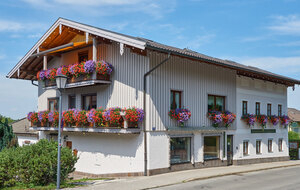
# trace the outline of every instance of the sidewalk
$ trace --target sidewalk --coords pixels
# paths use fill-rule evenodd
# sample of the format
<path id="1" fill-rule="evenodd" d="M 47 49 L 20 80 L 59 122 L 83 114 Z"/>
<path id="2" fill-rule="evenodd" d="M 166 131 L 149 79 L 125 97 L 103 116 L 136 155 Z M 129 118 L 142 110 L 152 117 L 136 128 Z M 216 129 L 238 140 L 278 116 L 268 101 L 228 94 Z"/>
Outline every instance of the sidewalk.
<path id="1" fill-rule="evenodd" d="M 237 166 L 217 167 L 202 169 L 186 170 L 184 171 L 174 172 L 152 176 L 145 177 L 145 176 L 140 177 L 126 178 L 117 179 L 109 181 L 97 181 L 93 184 L 88 186 L 76 188 L 77 189 L 104 189 L 111 190 L 115 189 L 130 190 L 151 189 L 149 188 L 161 187 L 170 185 L 175 184 L 197 180 L 223 176 L 250 172 L 270 169 L 300 165 L 300 160 L 295 161 L 290 161 L 278 162 L 264 163 L 248 165 Z"/>

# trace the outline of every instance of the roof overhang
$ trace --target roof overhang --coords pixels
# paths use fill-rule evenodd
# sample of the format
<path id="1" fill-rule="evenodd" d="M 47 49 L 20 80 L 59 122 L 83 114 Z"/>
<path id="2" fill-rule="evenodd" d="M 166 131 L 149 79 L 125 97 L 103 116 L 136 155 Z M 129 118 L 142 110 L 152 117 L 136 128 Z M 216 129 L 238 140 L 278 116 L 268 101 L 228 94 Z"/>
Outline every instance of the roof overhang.
<path id="1" fill-rule="evenodd" d="M 94 27 L 84 24 L 76 22 L 62 18 L 59 18 L 48 30 L 38 41 L 26 54 L 13 68 L 7 75 L 7 78 L 18 78 L 20 74 L 20 68 L 26 61 L 33 62 L 36 64 L 40 63 L 43 59 L 41 58 L 32 59 L 32 55 L 40 52 L 43 48 L 41 47 L 52 33 L 56 31 L 57 35 L 62 33 L 62 27 L 72 28 L 74 30 L 83 34 L 87 34 L 93 36 L 101 37 L 104 39 L 113 41 L 136 48 L 143 50 L 145 49 L 146 42 L 136 39 L 132 37 L 113 32 L 109 31 L 99 28 Z M 34 72 L 30 71 L 23 71 L 28 73 L 34 76 Z M 25 79 L 30 79 L 29 77 Z M 71 48 L 66 48 L 69 49 Z"/>

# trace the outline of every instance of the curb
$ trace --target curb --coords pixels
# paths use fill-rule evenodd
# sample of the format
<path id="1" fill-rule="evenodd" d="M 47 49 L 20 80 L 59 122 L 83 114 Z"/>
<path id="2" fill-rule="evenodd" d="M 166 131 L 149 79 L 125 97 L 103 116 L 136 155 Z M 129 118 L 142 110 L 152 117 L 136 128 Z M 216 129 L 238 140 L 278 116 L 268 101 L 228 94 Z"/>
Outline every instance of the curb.
<path id="1" fill-rule="evenodd" d="M 221 174 L 214 175 L 203 177 L 188 179 L 179 182 L 168 184 L 162 185 L 151 187 L 140 189 L 143 190 L 147 190 L 155 188 L 165 187 L 168 186 L 175 185 L 183 183 L 186 183 L 199 180 L 211 179 L 211 178 L 227 176 L 232 175 L 240 174 L 244 173 L 248 173 L 260 171 L 274 169 L 290 167 L 295 166 L 300 166 L 300 163 L 297 164 L 285 165 L 269 167 L 267 168 L 253 169 L 242 171 L 233 172 Z"/>

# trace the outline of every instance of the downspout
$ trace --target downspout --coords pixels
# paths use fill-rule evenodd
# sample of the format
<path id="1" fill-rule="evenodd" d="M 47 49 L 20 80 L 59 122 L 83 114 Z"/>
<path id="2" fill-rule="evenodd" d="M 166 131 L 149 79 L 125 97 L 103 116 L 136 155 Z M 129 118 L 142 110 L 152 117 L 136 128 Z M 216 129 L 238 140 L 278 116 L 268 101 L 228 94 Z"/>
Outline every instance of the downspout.
<path id="1" fill-rule="evenodd" d="M 31 80 L 32 85 L 37 86 L 38 88 L 38 84 L 35 84 L 33 80 Z"/>
<path id="2" fill-rule="evenodd" d="M 144 75 L 144 79 L 143 77 L 144 82 L 143 97 L 143 108 L 145 115 L 143 131 L 144 135 L 144 176 L 148 176 L 147 167 L 148 160 L 147 159 L 147 140 L 146 131 L 147 133 L 146 126 L 146 96 L 147 80 L 147 76 L 149 75 L 155 70 L 163 64 L 169 60 L 171 54 L 169 51 L 168 56 L 168 57 L 153 68 L 146 73 Z"/>

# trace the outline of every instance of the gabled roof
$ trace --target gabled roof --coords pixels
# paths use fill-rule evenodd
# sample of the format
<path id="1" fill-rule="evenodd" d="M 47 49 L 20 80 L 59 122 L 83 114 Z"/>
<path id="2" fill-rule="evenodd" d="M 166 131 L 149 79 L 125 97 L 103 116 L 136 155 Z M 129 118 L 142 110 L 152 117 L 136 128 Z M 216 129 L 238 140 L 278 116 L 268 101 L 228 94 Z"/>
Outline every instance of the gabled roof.
<path id="1" fill-rule="evenodd" d="M 294 108 L 288 108 L 288 115 L 291 120 L 295 122 L 300 122 L 300 111 Z"/>
<path id="2" fill-rule="evenodd" d="M 293 86 L 296 84 L 300 84 L 300 80 L 298 80 L 280 75 L 261 69 L 254 67 L 244 65 L 237 63 L 233 61 L 220 59 L 205 55 L 185 48 L 183 49 L 178 48 L 159 43 L 148 39 L 126 35 L 119 33 L 88 25 L 69 20 L 63 18 L 59 18 L 32 48 L 7 75 L 8 78 L 15 78 L 17 72 L 20 68 L 31 55 L 37 52 L 38 47 L 40 47 L 53 31 L 57 30 L 58 32 L 58 27 L 61 25 L 68 27 L 97 36 L 114 41 L 125 44 L 129 46 L 144 50 L 152 50 L 165 53 L 169 53 L 182 57 L 200 61 L 231 69 L 236 70 L 238 75 L 265 80 L 289 86 Z M 37 62 L 42 61 L 41 57 L 40 60 L 35 61 L 31 60 L 31 62 Z M 32 80 L 35 78 L 33 77 L 26 79 Z M 28 60 L 28 64 L 30 64 Z"/>

